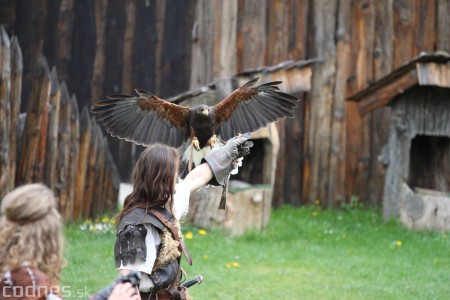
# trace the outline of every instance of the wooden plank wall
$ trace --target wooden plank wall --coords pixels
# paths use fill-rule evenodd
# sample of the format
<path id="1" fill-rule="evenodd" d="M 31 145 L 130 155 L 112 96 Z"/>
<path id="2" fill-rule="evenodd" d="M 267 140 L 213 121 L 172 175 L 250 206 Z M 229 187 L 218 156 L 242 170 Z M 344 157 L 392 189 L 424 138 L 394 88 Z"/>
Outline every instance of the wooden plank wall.
<path id="1" fill-rule="evenodd" d="M 0 71 L 1 76 L 0 95 L 0 201 L 7 192 L 22 184 L 38 182 L 44 183 L 53 190 L 58 198 L 59 209 L 65 221 L 69 221 L 96 216 L 116 209 L 120 181 L 117 169 L 110 156 L 105 137 L 96 123 L 89 120 L 86 106 L 84 106 L 81 120 L 75 95 L 70 96 L 67 86 L 64 82 L 60 83 L 55 66 L 50 73 L 47 61 L 43 56 L 39 57 L 33 69 L 30 83 L 31 91 L 28 95 L 28 106 L 24 118 L 19 118 L 20 92 L 23 65 L 20 45 L 15 37 L 11 42 L 3 26 L 0 26 Z M 81 212 L 79 207 L 87 203 L 92 209 Z M 87 156 L 91 160 L 86 164 Z M 84 178 L 90 178 L 89 183 Z"/>
<path id="2" fill-rule="evenodd" d="M 59 76 L 76 96 L 79 107 L 87 106 L 111 93 L 131 93 L 133 88 L 145 88 L 164 98 L 250 68 L 273 65 L 288 59 L 300 60 L 317 57 L 324 60 L 314 68 L 311 92 L 304 96 L 303 102 L 296 113 L 301 122 L 287 120 L 278 124 L 283 143 L 278 163 L 275 206 L 285 203 L 296 205 L 318 200 L 325 206 L 337 206 L 354 195 L 371 204 L 380 204 L 384 179 L 384 169 L 377 158 L 387 138 L 389 108 L 383 108 L 361 118 L 355 104 L 345 99 L 391 71 L 422 51 L 450 50 L 450 0 L 339 0 L 213 0 L 177 1 L 150 0 L 146 1 L 65 0 L 55 1 L 36 0 L 29 3 L 22 1 L 0 1 L 0 22 L 5 24 L 8 33 L 17 35 L 24 52 L 24 78 L 21 97 L 27 100 L 31 85 L 32 64 L 42 52 L 57 69 Z M 122 180 L 128 180 L 138 150 L 130 144 L 107 138 L 113 157 L 118 163 Z"/>

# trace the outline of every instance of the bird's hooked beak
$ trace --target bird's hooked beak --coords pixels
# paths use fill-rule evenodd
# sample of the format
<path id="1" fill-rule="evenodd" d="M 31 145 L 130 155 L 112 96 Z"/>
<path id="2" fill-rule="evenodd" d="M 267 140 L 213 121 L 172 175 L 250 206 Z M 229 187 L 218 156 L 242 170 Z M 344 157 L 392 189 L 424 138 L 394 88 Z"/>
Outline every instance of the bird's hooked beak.
<path id="1" fill-rule="evenodd" d="M 208 116 L 209 112 L 209 109 L 207 108 L 203 108 L 201 112 L 203 115 Z"/>

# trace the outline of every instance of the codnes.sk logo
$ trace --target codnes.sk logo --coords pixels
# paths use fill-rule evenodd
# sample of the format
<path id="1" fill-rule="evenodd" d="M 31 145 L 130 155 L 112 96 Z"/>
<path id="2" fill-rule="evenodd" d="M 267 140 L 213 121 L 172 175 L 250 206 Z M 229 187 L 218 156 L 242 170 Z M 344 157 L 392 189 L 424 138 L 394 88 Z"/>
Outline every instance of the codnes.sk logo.
<path id="1" fill-rule="evenodd" d="M 34 298 L 46 296 L 51 296 L 46 299 L 71 299 L 78 298 L 83 299 L 87 299 L 94 293 L 86 287 L 76 289 L 70 286 L 50 286 L 52 287 L 44 286 L 40 286 L 36 287 L 30 286 L 11 286 L 7 285 L 2 287 L 1 296 L 6 299 L 7 298 Z"/>

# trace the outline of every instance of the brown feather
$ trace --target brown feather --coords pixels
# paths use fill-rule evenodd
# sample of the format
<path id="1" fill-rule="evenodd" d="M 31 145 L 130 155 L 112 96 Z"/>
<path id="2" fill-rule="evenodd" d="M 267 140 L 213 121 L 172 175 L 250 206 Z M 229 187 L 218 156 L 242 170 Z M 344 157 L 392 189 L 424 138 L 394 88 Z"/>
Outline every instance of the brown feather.
<path id="1" fill-rule="evenodd" d="M 185 129 L 188 121 L 189 121 L 189 108 L 168 102 L 168 101 L 158 98 L 157 96 L 151 95 L 150 99 L 142 96 L 137 100 L 137 104 L 141 109 L 150 111 L 154 111 L 162 118 L 168 121 L 173 126 L 180 129 Z"/>

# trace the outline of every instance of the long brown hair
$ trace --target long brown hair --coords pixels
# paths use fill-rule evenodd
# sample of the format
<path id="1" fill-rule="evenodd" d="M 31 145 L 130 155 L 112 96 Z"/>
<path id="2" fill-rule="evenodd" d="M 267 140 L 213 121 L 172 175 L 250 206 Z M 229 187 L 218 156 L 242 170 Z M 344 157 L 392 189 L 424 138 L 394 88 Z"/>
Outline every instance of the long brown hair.
<path id="1" fill-rule="evenodd" d="M 173 215 L 173 199 L 176 176 L 178 173 L 179 155 L 176 149 L 162 144 L 152 144 L 143 151 L 139 157 L 132 174 L 133 191 L 125 198 L 124 206 L 117 218 L 117 224 L 119 224 L 123 216 L 128 212 L 136 208 L 141 208 L 146 210 L 159 207 L 165 206 L 169 203 L 169 208 Z"/>

